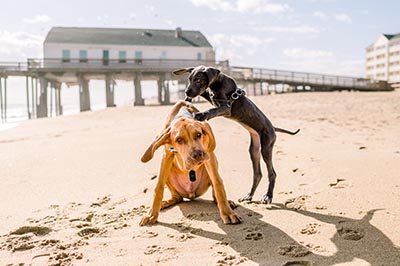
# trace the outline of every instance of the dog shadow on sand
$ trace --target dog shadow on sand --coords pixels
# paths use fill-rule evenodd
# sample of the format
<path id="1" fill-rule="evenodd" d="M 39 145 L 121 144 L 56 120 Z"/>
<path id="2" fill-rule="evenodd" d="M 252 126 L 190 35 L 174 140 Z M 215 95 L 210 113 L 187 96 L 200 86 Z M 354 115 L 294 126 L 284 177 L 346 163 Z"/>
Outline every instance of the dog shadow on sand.
<path id="1" fill-rule="evenodd" d="M 269 209 L 264 209 L 266 217 L 269 212 L 278 210 L 296 212 L 297 214 L 313 218 L 319 222 L 334 225 L 337 231 L 330 240 L 336 247 L 336 254 L 325 256 L 313 253 L 310 249 L 306 248 L 281 229 L 262 220 L 262 214 L 251 209 L 251 205 L 246 204 L 239 206 L 235 211 L 244 219 L 243 223 L 236 225 L 225 225 L 220 218 L 215 202 L 198 199 L 191 202 L 183 202 L 177 205 L 187 220 L 187 226 L 159 222 L 159 225 L 174 229 L 182 233 L 190 232 L 194 235 L 215 240 L 217 245 L 225 245 L 234 249 L 242 260 L 232 261 L 232 264 L 239 264 L 247 259 L 262 265 L 293 266 L 324 266 L 349 263 L 354 265 L 389 266 L 400 265 L 400 249 L 394 245 L 390 239 L 374 226 L 370 222 L 375 212 L 380 210 L 370 210 L 360 219 L 354 219 L 342 216 L 338 216 L 307 211 L 290 209 L 282 204 L 275 204 Z M 191 226 L 190 220 L 206 222 L 214 221 L 224 233 L 219 233 L 196 228 Z M 290 223 L 290 221 L 282 221 L 282 223 Z M 225 260 L 233 259 L 228 256 Z"/>

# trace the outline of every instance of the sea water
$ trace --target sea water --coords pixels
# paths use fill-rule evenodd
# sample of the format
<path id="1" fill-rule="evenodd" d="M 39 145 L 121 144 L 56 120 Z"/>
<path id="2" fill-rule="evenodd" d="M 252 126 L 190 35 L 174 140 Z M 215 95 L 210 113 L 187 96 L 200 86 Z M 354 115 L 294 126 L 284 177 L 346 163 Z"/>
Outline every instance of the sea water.
<path id="1" fill-rule="evenodd" d="M 5 123 L 0 121 L 0 130 L 8 129 L 17 126 L 21 121 L 28 120 L 27 98 L 25 78 L 8 78 L 7 83 L 7 122 Z M 67 86 L 63 83 L 61 90 L 61 102 L 63 111 L 63 115 L 71 115 L 79 113 L 79 86 Z M 134 98 L 134 87 L 132 81 L 117 81 L 115 86 L 114 101 L 117 106 L 133 106 Z M 106 108 L 106 102 L 105 81 L 97 80 L 93 80 L 89 82 L 91 109 L 93 111 L 100 110 Z M 142 81 L 142 96 L 145 100 L 145 103 L 153 102 L 157 102 L 157 81 Z M 47 97 L 49 116 L 56 116 L 55 111 L 55 107 L 54 90 L 51 95 L 49 88 Z M 171 101 L 177 97 L 177 89 L 173 82 L 170 86 Z M 32 112 L 32 100 L 31 87 L 29 83 L 29 100 L 30 112 Z M 53 105 L 52 110 L 50 108 L 51 96 Z M 3 102 L 4 100 L 4 87 L 3 89 Z"/>

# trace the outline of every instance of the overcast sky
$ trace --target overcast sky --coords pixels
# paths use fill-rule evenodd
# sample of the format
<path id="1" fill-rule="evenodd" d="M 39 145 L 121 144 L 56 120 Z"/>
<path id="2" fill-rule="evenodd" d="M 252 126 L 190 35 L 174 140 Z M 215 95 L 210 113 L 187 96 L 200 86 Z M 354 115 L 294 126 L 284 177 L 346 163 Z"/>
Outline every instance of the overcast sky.
<path id="1" fill-rule="evenodd" d="M 170 29 L 180 27 L 184 30 L 199 30 L 206 36 L 216 50 L 218 60 L 230 59 L 231 65 L 239 66 L 260 67 L 359 76 L 364 76 L 365 47 L 373 43 L 381 33 L 400 33 L 400 1 L 396 0 L 286 0 L 282 1 L 274 0 L 150 0 L 143 1 L 133 0 L 94 1 L 74 0 L 65 1 L 59 0 L 0 0 L 2 8 L 0 19 L 0 61 L 24 61 L 28 58 L 41 57 L 43 40 L 51 27 L 56 26 L 108 27 Z"/>

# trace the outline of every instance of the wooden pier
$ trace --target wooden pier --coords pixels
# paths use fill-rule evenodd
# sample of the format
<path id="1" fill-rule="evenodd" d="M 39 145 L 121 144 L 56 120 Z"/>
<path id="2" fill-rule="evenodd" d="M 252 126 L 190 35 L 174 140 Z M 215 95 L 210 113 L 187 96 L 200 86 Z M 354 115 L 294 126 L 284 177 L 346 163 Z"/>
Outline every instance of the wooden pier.
<path id="1" fill-rule="evenodd" d="M 389 91 L 394 89 L 386 82 L 360 78 L 280 70 L 229 66 L 228 61 L 216 62 L 210 62 L 202 60 L 137 59 L 116 60 L 90 59 L 83 61 L 79 59 L 69 59 L 65 62 L 61 59 L 28 59 L 28 62 L 0 62 L 0 110 L 2 123 L 7 120 L 7 78 L 15 76 L 26 77 L 26 93 L 27 113 L 29 119 L 47 117 L 52 114 L 54 109 L 56 115 L 63 115 L 61 96 L 61 84 L 74 85 L 79 85 L 79 93 L 80 111 L 86 111 L 91 109 L 89 88 L 90 80 L 104 80 L 106 95 L 106 107 L 115 107 L 114 96 L 114 85 L 116 80 L 131 81 L 134 89 L 134 105 L 140 106 L 145 104 L 142 94 L 141 80 L 156 80 L 158 85 L 158 104 L 170 104 L 170 92 L 167 81 L 176 80 L 183 89 L 187 83 L 187 76 L 174 76 L 171 71 L 182 68 L 201 65 L 214 66 L 231 76 L 251 95 L 263 94 L 266 88 L 267 92 L 328 91 L 342 90 L 373 91 Z"/>

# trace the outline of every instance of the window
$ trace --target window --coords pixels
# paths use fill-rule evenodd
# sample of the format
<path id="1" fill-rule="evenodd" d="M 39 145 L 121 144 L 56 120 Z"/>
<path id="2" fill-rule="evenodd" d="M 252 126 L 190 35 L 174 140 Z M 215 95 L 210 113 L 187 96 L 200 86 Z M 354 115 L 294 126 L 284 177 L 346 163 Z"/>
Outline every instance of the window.
<path id="1" fill-rule="evenodd" d="M 127 56 L 126 51 L 119 51 L 119 63 L 125 63 L 128 61 L 126 60 Z"/>
<path id="2" fill-rule="evenodd" d="M 103 65 L 109 65 L 109 50 L 103 50 Z"/>
<path id="3" fill-rule="evenodd" d="M 79 53 L 79 61 L 80 63 L 84 63 L 88 62 L 87 55 L 87 51 L 85 50 L 80 50 Z"/>
<path id="4" fill-rule="evenodd" d="M 135 51 L 135 63 L 141 64 L 142 62 L 143 55 L 142 51 Z"/>
<path id="5" fill-rule="evenodd" d="M 202 53 L 198 52 L 200 53 L 197 53 L 197 60 L 202 60 Z"/>
<path id="6" fill-rule="evenodd" d="M 62 62 L 66 63 L 69 62 L 70 62 L 70 58 L 71 58 L 70 54 L 70 50 L 68 49 L 63 49 L 62 52 Z"/>

